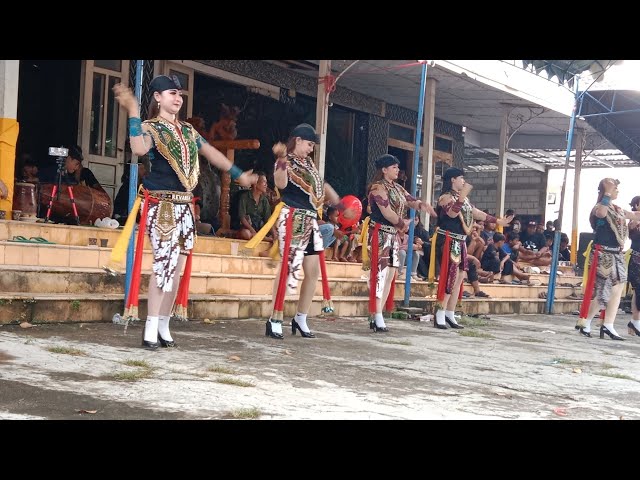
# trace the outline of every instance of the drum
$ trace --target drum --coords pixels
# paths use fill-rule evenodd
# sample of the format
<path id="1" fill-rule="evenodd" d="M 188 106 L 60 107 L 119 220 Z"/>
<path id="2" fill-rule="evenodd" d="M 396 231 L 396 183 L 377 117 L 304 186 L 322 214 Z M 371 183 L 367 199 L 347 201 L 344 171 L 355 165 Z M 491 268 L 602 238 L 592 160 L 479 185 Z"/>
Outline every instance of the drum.
<path id="1" fill-rule="evenodd" d="M 81 224 L 92 224 L 99 218 L 110 217 L 112 212 L 112 203 L 111 199 L 106 192 L 88 187 L 83 185 L 71 185 L 73 195 Z M 75 219 L 67 184 L 62 184 L 59 199 L 57 194 L 53 200 L 51 216 L 56 218 L 71 222 Z M 40 202 L 41 210 L 45 216 L 54 186 L 54 184 L 41 184 Z"/>
<path id="2" fill-rule="evenodd" d="M 21 218 L 26 217 L 31 219 L 35 219 L 37 215 L 36 188 L 35 184 L 29 183 L 15 183 L 13 201 L 13 209 L 23 212 Z"/>

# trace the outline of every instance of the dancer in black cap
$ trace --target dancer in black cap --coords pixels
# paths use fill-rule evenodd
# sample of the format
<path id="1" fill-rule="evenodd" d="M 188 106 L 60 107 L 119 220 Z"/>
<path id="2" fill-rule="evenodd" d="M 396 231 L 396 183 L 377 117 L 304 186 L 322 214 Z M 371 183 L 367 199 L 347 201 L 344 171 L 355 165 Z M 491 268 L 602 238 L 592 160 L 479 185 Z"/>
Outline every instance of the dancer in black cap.
<path id="1" fill-rule="evenodd" d="M 138 156 L 148 154 L 150 162 L 150 173 L 143 179 L 144 199 L 141 220 L 147 226 L 153 251 L 153 273 L 150 278 L 148 297 L 148 314 L 145 326 L 143 347 L 151 349 L 176 346 L 169 330 L 169 321 L 178 290 L 175 279 L 179 279 L 187 255 L 187 264 L 181 285 L 179 305 L 186 308 L 189 274 L 195 235 L 192 191 L 198 183 L 200 154 L 215 166 L 230 173 L 232 179 L 245 187 L 257 182 L 257 176 L 250 171 L 244 172 L 211 145 L 189 123 L 178 120 L 178 113 L 183 103 L 181 86 L 176 76 L 161 75 L 154 78 L 149 85 L 153 95 L 149 110 L 148 120 L 141 122 L 138 102 L 130 89 L 119 83 L 113 89 L 119 103 L 128 113 L 131 151 Z M 129 313 L 133 318 L 137 316 L 138 282 L 133 282 L 129 294 Z M 133 277 L 139 279 L 142 248 L 137 248 Z M 185 310 L 175 313 L 179 316 L 186 316 Z M 136 215 L 130 215 L 129 220 L 135 221 Z M 140 235 L 144 234 L 145 228 L 141 226 Z"/>
<path id="2" fill-rule="evenodd" d="M 310 331 L 306 321 L 316 287 L 320 271 L 323 270 L 323 294 L 327 302 L 329 297 L 328 286 L 324 269 L 324 247 L 317 221 L 325 202 L 343 212 L 344 218 L 352 218 L 356 214 L 352 209 L 344 207 L 339 196 L 331 186 L 322 179 L 311 156 L 315 145 L 319 140 L 313 127 L 303 123 L 293 129 L 286 144 L 278 143 L 272 148 L 277 159 L 274 168 L 274 181 L 281 194 L 281 202 L 275 207 L 271 218 L 249 243 L 247 248 L 257 244 L 275 222 L 282 262 L 274 281 L 273 298 L 273 312 L 266 324 L 265 335 L 278 339 L 283 339 L 282 327 L 285 293 L 294 293 L 303 271 L 304 277 L 301 287 L 296 314 L 291 323 L 293 335 L 298 331 L 303 338 L 312 338 L 316 336 Z"/>
<path id="3" fill-rule="evenodd" d="M 473 187 L 464 180 L 464 173 L 462 169 L 451 167 L 443 174 L 443 185 L 436 209 L 438 220 L 438 233 L 436 241 L 436 254 L 440 260 L 440 270 L 438 284 L 438 292 L 434 328 L 446 329 L 448 323 L 451 328 L 464 328 L 455 321 L 454 312 L 455 306 L 461 295 L 461 288 L 468 266 L 466 247 L 466 237 L 470 234 L 474 219 L 506 226 L 511 222 L 513 216 L 498 219 L 479 210 L 469 203 L 468 196 Z"/>
<path id="4" fill-rule="evenodd" d="M 370 262 L 363 261 L 363 268 L 371 268 L 369 279 L 369 327 L 375 332 L 388 332 L 383 316 L 383 305 L 390 311 L 393 306 L 393 288 L 396 271 L 399 266 L 399 241 L 397 235 L 398 231 L 407 232 L 411 221 L 405 217 L 407 206 L 416 210 L 424 211 L 435 217 L 436 213 L 431 205 L 415 198 L 396 182 L 399 174 L 399 161 L 394 155 L 386 154 L 378 158 L 375 163 L 377 170 L 369 190 L 368 198 L 371 211 L 364 238 L 367 244 L 363 246 L 363 252 L 369 251 Z"/>

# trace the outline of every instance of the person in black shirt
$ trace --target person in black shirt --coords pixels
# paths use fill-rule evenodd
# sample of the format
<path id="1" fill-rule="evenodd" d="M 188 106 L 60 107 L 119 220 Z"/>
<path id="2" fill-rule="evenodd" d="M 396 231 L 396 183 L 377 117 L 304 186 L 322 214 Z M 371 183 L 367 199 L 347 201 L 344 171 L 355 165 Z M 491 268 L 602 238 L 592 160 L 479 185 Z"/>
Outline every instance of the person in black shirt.
<path id="1" fill-rule="evenodd" d="M 561 233 L 560 241 L 559 256 L 559 261 L 565 261 L 569 262 L 571 259 L 571 252 L 568 246 L 569 242 L 568 235 Z"/>
<path id="2" fill-rule="evenodd" d="M 93 173 L 89 168 L 83 167 L 82 163 L 84 159 L 81 147 L 77 145 L 70 147 L 65 163 L 65 174 L 62 179 L 62 183 L 70 185 L 82 185 L 105 192 Z"/>

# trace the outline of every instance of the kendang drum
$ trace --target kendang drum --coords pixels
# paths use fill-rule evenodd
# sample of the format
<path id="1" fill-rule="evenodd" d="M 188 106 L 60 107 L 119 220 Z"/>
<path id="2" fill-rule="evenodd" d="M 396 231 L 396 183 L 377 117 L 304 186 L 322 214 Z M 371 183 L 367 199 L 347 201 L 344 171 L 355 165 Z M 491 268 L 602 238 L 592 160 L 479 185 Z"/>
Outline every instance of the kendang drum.
<path id="1" fill-rule="evenodd" d="M 83 185 L 71 185 L 73 195 L 81 224 L 92 224 L 99 218 L 110 217 L 112 212 L 112 203 L 111 199 L 106 192 L 88 187 Z M 51 216 L 59 221 L 74 222 L 75 218 L 69 192 L 68 185 L 62 183 L 58 200 L 58 194 L 54 197 L 52 207 Z M 42 211 L 46 213 L 54 185 L 52 184 L 45 184 L 41 185 L 40 203 Z"/>
<path id="2" fill-rule="evenodd" d="M 18 210 L 22 212 L 21 218 L 33 219 L 37 218 L 36 184 L 28 183 L 15 183 L 13 202 L 13 209 Z"/>

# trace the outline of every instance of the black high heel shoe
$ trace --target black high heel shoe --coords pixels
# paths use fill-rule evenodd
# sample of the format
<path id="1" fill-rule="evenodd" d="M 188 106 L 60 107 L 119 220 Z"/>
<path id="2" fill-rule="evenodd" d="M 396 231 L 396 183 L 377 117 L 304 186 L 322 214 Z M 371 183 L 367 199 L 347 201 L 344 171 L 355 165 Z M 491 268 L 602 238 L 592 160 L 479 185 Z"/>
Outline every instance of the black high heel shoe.
<path id="1" fill-rule="evenodd" d="M 584 330 L 584 327 L 579 327 L 579 333 L 584 336 L 587 337 L 591 338 L 591 333 Z"/>
<path id="2" fill-rule="evenodd" d="M 640 336 L 640 330 L 637 329 L 634 324 L 630 321 L 627 326 L 628 328 L 628 333 L 631 335 L 635 334 L 635 336 Z"/>
<path id="3" fill-rule="evenodd" d="M 144 340 L 142 342 L 142 347 L 143 347 L 150 350 L 157 350 L 159 347 L 159 343 L 157 342 L 152 342 Z"/>
<path id="4" fill-rule="evenodd" d="M 164 347 L 165 348 L 174 348 L 178 346 L 174 340 L 168 341 L 169 340 L 164 340 L 160 334 L 158 334 L 158 339 L 160 346 Z"/>
<path id="5" fill-rule="evenodd" d="M 448 317 L 445 316 L 445 321 L 451 328 L 456 329 L 464 329 L 464 326 L 458 324 L 453 321 Z"/>
<path id="6" fill-rule="evenodd" d="M 376 326 L 375 321 L 376 320 L 372 319 L 370 321 L 370 329 L 371 329 L 375 332 L 373 333 L 384 332 L 389 332 L 389 329 L 386 327 L 380 327 Z"/>
<path id="7" fill-rule="evenodd" d="M 297 323 L 293 317 L 291 321 L 292 331 L 292 335 L 296 335 L 296 329 L 300 331 L 301 336 L 305 338 L 315 338 L 315 334 L 309 331 L 310 332 L 304 332 Z"/>
<path id="8" fill-rule="evenodd" d="M 271 323 L 282 323 L 282 321 L 278 320 L 273 320 L 269 319 L 268 321 L 267 319 L 266 325 L 265 336 L 268 336 L 272 338 L 279 339 L 284 339 L 284 338 L 283 334 L 273 332 Z"/>
<path id="9" fill-rule="evenodd" d="M 612 333 L 606 326 L 602 325 L 600 328 L 600 338 L 603 339 L 605 333 L 613 340 L 618 340 L 622 341 L 625 340 L 621 337 Z"/>
<path id="10" fill-rule="evenodd" d="M 438 323 L 434 315 L 433 321 L 434 323 L 434 328 L 443 329 L 448 329 L 446 323 L 442 325 Z"/>

